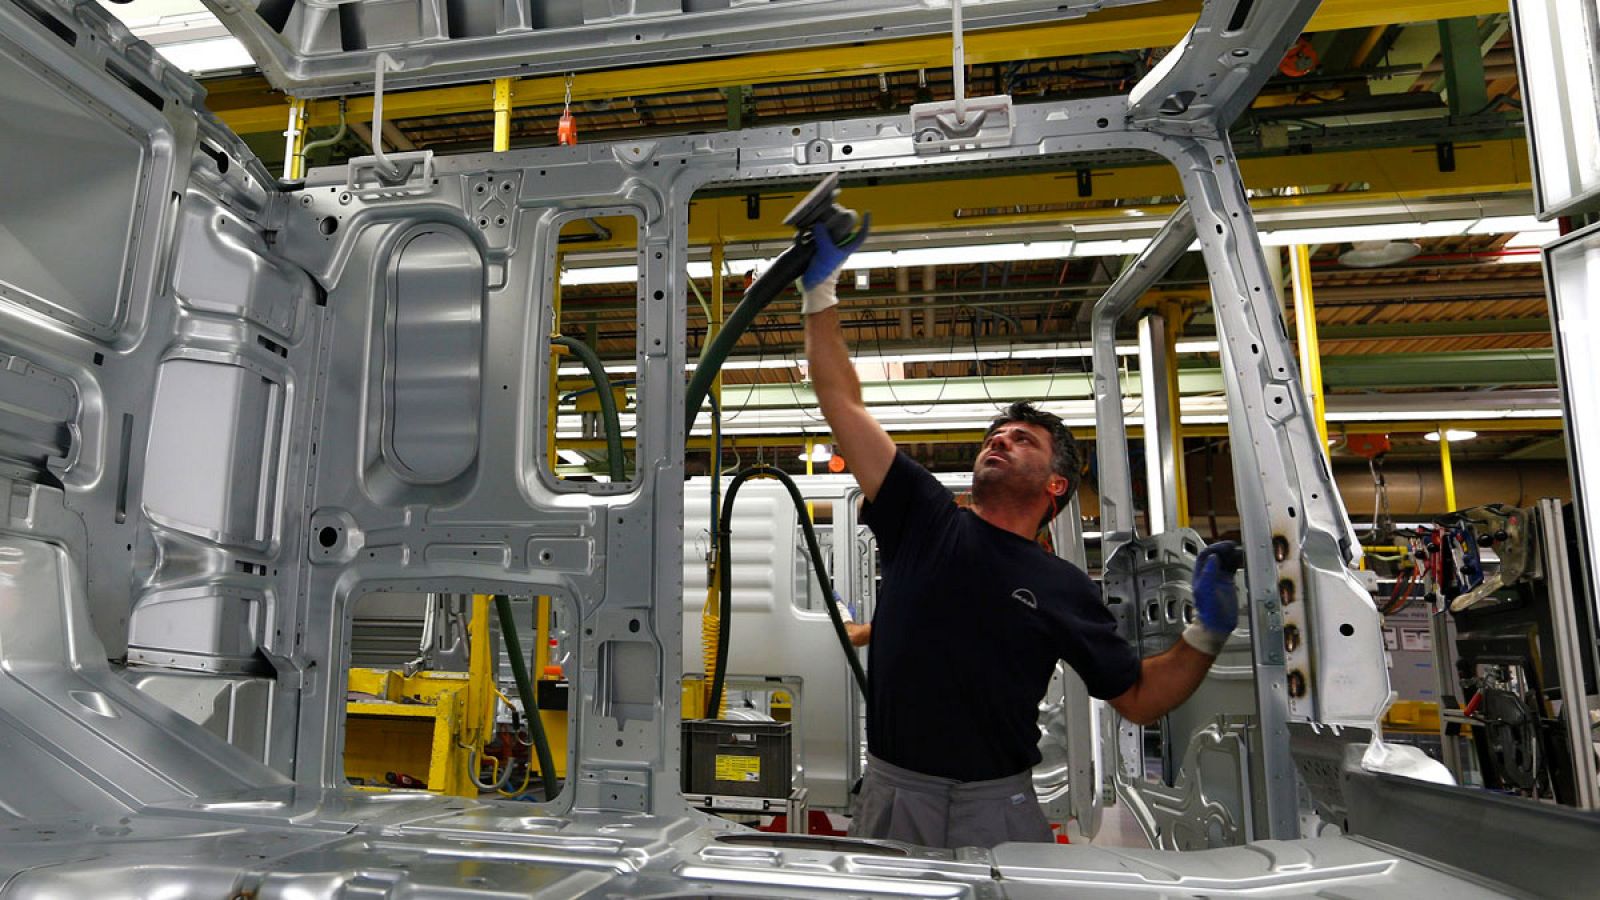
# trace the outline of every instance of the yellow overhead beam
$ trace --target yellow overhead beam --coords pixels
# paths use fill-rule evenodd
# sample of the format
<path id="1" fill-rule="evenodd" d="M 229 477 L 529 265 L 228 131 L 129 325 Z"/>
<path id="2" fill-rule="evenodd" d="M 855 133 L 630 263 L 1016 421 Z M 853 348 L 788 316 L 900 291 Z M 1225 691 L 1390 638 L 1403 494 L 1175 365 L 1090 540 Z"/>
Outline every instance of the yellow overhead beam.
<path id="1" fill-rule="evenodd" d="M 951 63 L 949 35 L 935 36 L 766 53 L 661 66 L 579 73 L 572 83 L 572 100 L 606 99 L 788 81 L 811 80 L 946 67 Z M 1056 24 L 975 31 L 963 36 L 968 65 L 1173 46 L 1195 22 L 1202 3 L 1197 0 L 1172 0 L 1109 10 Z M 1309 25 L 1311 32 L 1506 12 L 1507 0 L 1325 0 Z M 388 93 L 383 104 L 389 118 L 403 118 L 488 111 L 481 88 L 465 85 Z M 239 134 L 280 129 L 284 116 L 281 96 L 252 90 L 216 92 L 209 107 Z M 517 80 L 515 106 L 557 105 L 564 99 L 566 78 L 560 75 Z M 309 111 L 313 122 L 331 122 L 338 112 L 335 99 L 314 100 Z M 351 98 L 348 114 L 358 117 L 371 113 L 370 97 Z"/>

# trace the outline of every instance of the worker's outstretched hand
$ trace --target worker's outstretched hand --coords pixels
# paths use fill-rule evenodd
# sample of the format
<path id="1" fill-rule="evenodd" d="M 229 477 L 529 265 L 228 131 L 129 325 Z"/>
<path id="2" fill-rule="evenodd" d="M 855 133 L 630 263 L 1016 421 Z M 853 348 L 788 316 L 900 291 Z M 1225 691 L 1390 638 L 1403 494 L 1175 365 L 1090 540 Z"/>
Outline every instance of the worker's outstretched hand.
<path id="1" fill-rule="evenodd" d="M 870 229 L 870 212 L 863 217 L 860 228 L 844 245 L 837 245 L 824 224 L 813 226 L 812 237 L 816 250 L 811 262 L 801 278 L 803 303 L 802 312 L 808 315 L 837 305 L 836 280 L 847 258 L 864 243 Z"/>
<path id="2" fill-rule="evenodd" d="M 1238 603 L 1234 576 L 1243 561 L 1243 555 L 1235 541 L 1222 541 L 1206 546 L 1197 557 L 1192 582 L 1196 618 L 1183 633 L 1183 639 L 1196 649 L 1210 656 L 1217 656 L 1238 623 Z"/>

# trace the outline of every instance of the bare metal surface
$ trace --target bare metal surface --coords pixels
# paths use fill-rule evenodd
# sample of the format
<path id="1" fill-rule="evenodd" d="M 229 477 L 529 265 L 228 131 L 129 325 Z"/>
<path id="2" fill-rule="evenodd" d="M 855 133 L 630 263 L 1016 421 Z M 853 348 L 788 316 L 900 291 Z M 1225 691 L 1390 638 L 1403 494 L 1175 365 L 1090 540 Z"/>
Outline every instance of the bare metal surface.
<path id="1" fill-rule="evenodd" d="M 60 252 L 0 251 L 0 401 L 0 811 L 0 865 L 15 896 L 621 896 L 1085 896 L 1262 889 L 1288 897 L 1343 891 L 1470 895 L 1463 880 L 1348 840 L 1270 842 L 1192 854 L 1040 846 L 946 853 L 845 842 L 730 839 L 736 827 L 688 811 L 678 790 L 678 684 L 681 674 L 686 227 L 689 199 L 705 186 L 863 178 L 887 168 L 938 172 L 1070 165 L 1076 154 L 1128 148 L 1160 153 L 1179 167 L 1214 284 L 1234 445 L 1246 531 L 1251 663 L 1227 674 L 1255 691 L 1260 753 L 1236 751 L 1218 731 L 1215 752 L 1245 767 L 1264 811 L 1214 838 L 1200 818 L 1177 816 L 1208 844 L 1299 834 L 1286 722 L 1357 719 L 1383 686 L 1381 658 L 1371 606 L 1345 573 L 1347 527 L 1308 417 L 1231 153 L 1215 116 L 1239 106 L 1268 67 L 1214 61 L 1241 41 L 1273 61 L 1316 4 L 1258 4 L 1244 35 L 1218 33 L 1233 4 L 1206 3 L 1192 42 L 1163 65 L 1135 109 L 1122 97 L 1015 107 L 1006 145 L 919 153 L 908 116 L 506 153 L 401 159 L 404 182 L 382 183 L 369 162 L 313 173 L 303 190 L 281 192 L 241 142 L 197 108 L 202 94 L 92 5 L 7 0 L 0 4 L 0 58 L 39 77 L 62 101 L 128 125 L 112 166 L 67 170 L 49 213 L 69 226 L 124 207 L 103 198 L 130 190 L 141 224 L 77 255 L 128 254 L 115 294 L 78 307 L 34 275 L 71 265 Z M 341 790 L 345 675 L 355 600 L 379 592 L 549 594 L 572 610 L 570 780 L 552 803 L 518 804 Z M 565 220 L 605 213 L 639 221 L 637 474 L 630 483 L 582 485 L 557 481 L 543 466 L 557 232 Z M 1318 649 L 1309 697 L 1284 700 L 1278 580 L 1303 579 L 1306 643 Z M 1204 81 L 1213 113 L 1159 111 L 1165 90 Z M 78 132 L 34 128 L 30 160 L 66 159 Z M 204 727 L 166 705 L 181 678 L 215 679 L 218 690 L 179 701 Z M 194 711 L 206 695 L 257 721 L 253 731 Z M 0 207 L 12 233 L 38 226 L 31 207 Z M 137 182 L 98 183 L 132 166 Z M 1328 629 L 1353 621 L 1354 638 Z"/>
<path id="2" fill-rule="evenodd" d="M 725 55 L 852 43 L 946 33 L 951 17 L 945 6 L 912 0 L 801 0 L 742 2 L 682 2 L 678 0 L 533 0 L 521 4 L 496 0 L 359 0 L 338 4 L 301 0 L 257 4 L 207 0 L 207 5 L 248 48 L 274 86 L 296 96 L 318 96 L 371 88 L 377 58 L 385 53 L 404 66 L 386 82 L 394 88 L 666 62 Z M 995 0 L 968 2 L 965 22 L 972 29 L 1022 25 L 1051 19 L 1070 18 L 1150 0 Z"/>

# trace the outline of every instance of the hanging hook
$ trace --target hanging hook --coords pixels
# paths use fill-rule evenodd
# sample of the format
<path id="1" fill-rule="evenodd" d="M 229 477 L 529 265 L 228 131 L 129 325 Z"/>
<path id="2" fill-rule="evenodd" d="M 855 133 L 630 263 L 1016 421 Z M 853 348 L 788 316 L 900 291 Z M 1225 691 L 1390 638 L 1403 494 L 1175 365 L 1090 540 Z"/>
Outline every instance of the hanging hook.
<path id="1" fill-rule="evenodd" d="M 401 71 L 404 65 L 386 53 L 379 53 L 376 59 L 373 105 L 373 118 L 371 128 L 373 154 L 376 165 L 381 175 L 390 180 L 398 179 L 400 172 L 399 165 L 388 158 L 383 150 L 382 131 L 383 119 L 382 110 L 384 87 L 384 75 L 386 70 Z"/>

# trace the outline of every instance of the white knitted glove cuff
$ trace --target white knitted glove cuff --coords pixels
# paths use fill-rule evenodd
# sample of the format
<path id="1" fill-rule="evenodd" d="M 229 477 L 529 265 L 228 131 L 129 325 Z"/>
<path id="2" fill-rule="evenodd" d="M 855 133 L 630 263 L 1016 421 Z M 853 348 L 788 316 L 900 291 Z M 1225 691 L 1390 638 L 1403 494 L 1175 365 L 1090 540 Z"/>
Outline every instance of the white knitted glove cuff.
<path id="1" fill-rule="evenodd" d="M 802 291 L 802 314 L 809 315 L 816 313 L 837 305 L 838 301 L 836 291 L 836 276 L 827 280 L 811 289 Z"/>
<path id="2" fill-rule="evenodd" d="M 1189 624 L 1182 633 L 1182 639 L 1195 649 L 1203 654 L 1213 657 L 1218 656 L 1229 638 L 1229 634 L 1216 632 L 1206 628 L 1200 622 L 1196 621 Z"/>

